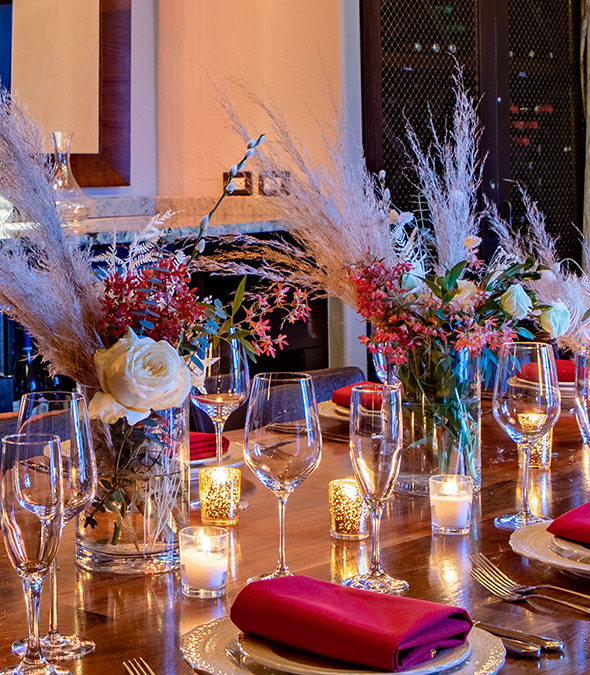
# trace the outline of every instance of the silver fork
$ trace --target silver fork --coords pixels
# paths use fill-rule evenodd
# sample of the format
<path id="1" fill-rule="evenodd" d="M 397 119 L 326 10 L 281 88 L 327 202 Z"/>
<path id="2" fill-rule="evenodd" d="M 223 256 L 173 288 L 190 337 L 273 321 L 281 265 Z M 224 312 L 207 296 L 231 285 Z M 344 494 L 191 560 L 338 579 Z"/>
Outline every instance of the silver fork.
<path id="1" fill-rule="evenodd" d="M 550 589 L 570 593 L 590 601 L 590 596 L 577 592 L 547 584 L 531 586 L 526 586 L 519 584 L 506 575 L 482 554 L 471 554 L 472 567 L 469 572 L 471 576 L 494 595 L 508 601 L 517 601 L 524 600 L 530 597 L 536 597 L 548 600 L 565 606 L 590 616 L 590 608 L 586 607 L 537 592 L 537 589 Z"/>
<path id="2" fill-rule="evenodd" d="M 140 659 L 132 659 L 123 663 L 124 667 L 130 675 L 155 675 L 155 673 L 144 659 L 140 657 Z"/>

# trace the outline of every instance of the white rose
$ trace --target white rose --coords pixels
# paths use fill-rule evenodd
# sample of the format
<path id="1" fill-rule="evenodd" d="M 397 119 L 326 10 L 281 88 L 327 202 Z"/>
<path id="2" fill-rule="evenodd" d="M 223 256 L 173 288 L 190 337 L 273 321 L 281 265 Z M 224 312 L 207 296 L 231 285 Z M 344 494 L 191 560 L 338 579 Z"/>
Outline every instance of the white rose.
<path id="1" fill-rule="evenodd" d="M 89 405 L 89 417 L 102 419 L 106 423 L 111 423 L 125 416 L 130 424 L 134 424 L 149 416 L 151 411 L 180 406 L 189 394 L 191 387 L 191 377 L 190 370 L 174 348 L 165 341 L 156 341 L 147 337 L 140 338 L 129 328 L 127 334 L 110 348 L 98 350 L 94 356 L 94 360 L 101 389 L 93 398 Z"/>
<path id="2" fill-rule="evenodd" d="M 562 301 L 558 301 L 549 308 L 544 310 L 540 316 L 540 323 L 543 329 L 549 333 L 553 339 L 564 335 L 567 331 L 571 322 L 571 317 L 570 312 L 566 305 Z"/>
<path id="3" fill-rule="evenodd" d="M 508 288 L 500 298 L 500 305 L 506 312 L 518 320 L 524 319 L 531 310 L 532 308 L 532 301 L 521 285 L 515 284 Z"/>
<path id="4" fill-rule="evenodd" d="M 453 301 L 461 308 L 467 308 L 471 306 L 471 301 L 478 292 L 479 290 L 478 286 L 473 282 L 469 280 L 459 280 L 457 283 L 459 291 L 453 298 Z"/>
<path id="5" fill-rule="evenodd" d="M 590 322 L 585 322 L 579 329 L 577 333 L 577 339 L 580 344 L 584 347 L 590 346 Z"/>

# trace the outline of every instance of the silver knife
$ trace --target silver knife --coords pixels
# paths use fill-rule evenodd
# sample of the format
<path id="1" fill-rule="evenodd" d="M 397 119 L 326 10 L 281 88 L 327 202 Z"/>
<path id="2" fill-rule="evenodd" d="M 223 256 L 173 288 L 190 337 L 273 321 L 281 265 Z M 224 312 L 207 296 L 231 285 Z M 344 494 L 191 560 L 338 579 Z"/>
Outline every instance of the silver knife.
<path id="1" fill-rule="evenodd" d="M 499 636 L 508 654 L 525 658 L 539 658 L 541 654 L 541 648 L 537 645 L 530 643 Z"/>
<path id="2" fill-rule="evenodd" d="M 483 629 L 499 637 L 503 637 L 529 643 L 537 646 L 544 651 L 564 651 L 564 643 L 561 641 L 520 631 L 478 621 L 474 621 L 474 625 Z"/>

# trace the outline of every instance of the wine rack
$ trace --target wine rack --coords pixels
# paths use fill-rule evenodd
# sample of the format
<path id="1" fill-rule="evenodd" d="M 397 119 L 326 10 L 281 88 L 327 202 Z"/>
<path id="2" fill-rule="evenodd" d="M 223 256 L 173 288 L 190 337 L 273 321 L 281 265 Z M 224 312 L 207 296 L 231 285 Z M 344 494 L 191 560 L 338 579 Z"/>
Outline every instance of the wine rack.
<path id="1" fill-rule="evenodd" d="M 453 105 L 452 76 L 456 62 L 463 66 L 465 81 L 475 99 L 480 100 L 480 117 L 483 125 L 482 154 L 487 156 L 482 193 L 500 205 L 501 211 L 518 228 L 526 225 L 517 183 L 524 187 L 546 215 L 549 232 L 556 237 L 559 256 L 580 261 L 581 253 L 577 230 L 582 228 L 583 198 L 584 122 L 581 101 L 578 51 L 581 9 L 579 0 L 420 0 L 410 3 L 399 0 L 361 0 L 364 139 L 367 161 L 370 171 L 386 170 L 395 206 L 404 210 L 415 210 L 417 201 L 415 182 L 405 150 L 405 121 L 407 117 L 423 143 L 428 142 L 430 113 L 440 134 L 449 124 Z M 496 247 L 492 235 L 484 230 L 484 253 L 488 258 Z"/>

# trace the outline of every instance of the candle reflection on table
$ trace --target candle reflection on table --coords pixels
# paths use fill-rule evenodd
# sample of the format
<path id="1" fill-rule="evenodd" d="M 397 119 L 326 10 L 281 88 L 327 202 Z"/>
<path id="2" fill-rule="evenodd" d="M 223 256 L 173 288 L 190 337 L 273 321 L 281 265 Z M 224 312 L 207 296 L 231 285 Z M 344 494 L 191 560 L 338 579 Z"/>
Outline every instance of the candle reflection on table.
<path id="1" fill-rule="evenodd" d="M 332 583 L 341 584 L 343 580 L 350 577 L 367 573 L 369 568 L 369 548 L 365 541 L 351 541 L 335 539 L 331 539 L 331 555 L 330 574 Z"/>

